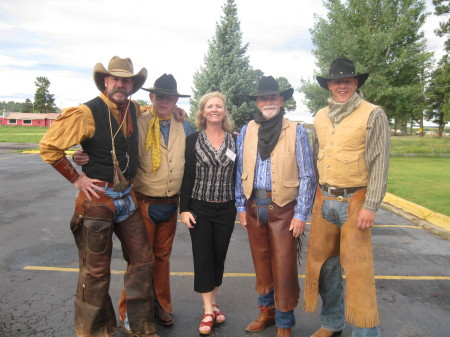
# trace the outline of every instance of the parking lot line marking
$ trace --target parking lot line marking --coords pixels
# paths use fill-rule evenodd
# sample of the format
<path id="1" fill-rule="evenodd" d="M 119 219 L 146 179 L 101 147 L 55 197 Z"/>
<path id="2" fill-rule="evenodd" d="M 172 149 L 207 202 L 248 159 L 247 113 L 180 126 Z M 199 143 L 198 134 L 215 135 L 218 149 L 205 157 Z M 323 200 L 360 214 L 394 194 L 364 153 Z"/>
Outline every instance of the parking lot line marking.
<path id="1" fill-rule="evenodd" d="M 450 276 L 417 276 L 397 275 L 399 276 L 391 275 L 376 275 L 374 279 L 393 280 L 450 280 Z M 25 270 L 46 271 L 71 272 L 77 272 L 80 270 L 77 268 L 47 267 L 48 266 L 26 266 L 22 268 Z M 224 277 L 256 277 L 255 273 L 224 273 Z M 170 275 L 173 276 L 194 276 L 194 272 L 171 272 Z M 124 274 L 126 271 L 111 270 L 111 274 Z M 298 275 L 299 278 L 304 278 L 306 275 Z"/>

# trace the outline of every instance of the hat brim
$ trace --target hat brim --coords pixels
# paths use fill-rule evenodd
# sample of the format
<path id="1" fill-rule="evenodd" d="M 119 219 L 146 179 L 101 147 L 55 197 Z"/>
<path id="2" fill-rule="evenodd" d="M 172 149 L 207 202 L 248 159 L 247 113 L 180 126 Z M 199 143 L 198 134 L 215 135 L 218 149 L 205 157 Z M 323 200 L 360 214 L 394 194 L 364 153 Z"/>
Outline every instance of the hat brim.
<path id="1" fill-rule="evenodd" d="M 109 75 L 113 76 L 131 78 L 133 79 L 133 87 L 132 94 L 136 93 L 142 87 L 146 80 L 147 76 L 147 72 L 146 68 L 142 68 L 137 74 L 133 74 L 129 72 L 125 71 L 113 71 L 109 72 L 101 63 L 97 63 L 94 68 L 93 75 L 94 81 L 98 89 L 102 92 L 105 90 L 104 78 Z"/>
<path id="2" fill-rule="evenodd" d="M 285 102 L 286 101 L 293 97 L 294 89 L 292 88 L 290 88 L 283 91 L 271 91 L 260 93 L 256 95 L 247 95 L 247 97 L 254 101 L 256 101 L 257 98 L 261 96 L 267 96 L 279 94 L 284 97 Z"/>
<path id="3" fill-rule="evenodd" d="M 361 74 L 355 74 L 357 75 L 349 74 L 344 74 L 338 75 L 331 77 L 325 77 L 317 76 L 316 79 L 321 87 L 327 90 L 329 90 L 327 82 L 330 80 L 348 78 L 352 78 L 356 77 L 358 80 L 358 88 L 362 87 L 367 79 L 369 75 L 369 73 L 365 73 Z"/>
<path id="4" fill-rule="evenodd" d="M 186 95 L 180 94 L 176 91 L 168 89 L 159 88 L 155 88 L 154 87 L 150 88 L 140 88 L 143 90 L 153 93 L 158 93 L 170 96 L 174 96 L 184 98 L 191 97 L 190 95 Z"/>

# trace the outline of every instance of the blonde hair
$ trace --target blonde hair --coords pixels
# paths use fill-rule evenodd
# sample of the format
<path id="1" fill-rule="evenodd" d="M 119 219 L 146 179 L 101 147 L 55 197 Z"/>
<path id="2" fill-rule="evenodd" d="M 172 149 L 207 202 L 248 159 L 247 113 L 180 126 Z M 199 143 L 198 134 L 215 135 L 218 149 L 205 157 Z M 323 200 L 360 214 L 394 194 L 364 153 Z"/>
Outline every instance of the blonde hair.
<path id="1" fill-rule="evenodd" d="M 230 132 L 234 129 L 234 124 L 231 116 L 226 107 L 227 103 L 227 99 L 225 95 L 217 91 L 211 92 L 204 95 L 200 98 L 199 103 L 199 108 L 196 114 L 195 123 L 198 129 L 202 130 L 206 129 L 206 120 L 202 113 L 208 100 L 212 98 L 217 97 L 222 100 L 224 104 L 224 108 L 226 113 L 222 122 L 222 127 L 226 132 Z"/>

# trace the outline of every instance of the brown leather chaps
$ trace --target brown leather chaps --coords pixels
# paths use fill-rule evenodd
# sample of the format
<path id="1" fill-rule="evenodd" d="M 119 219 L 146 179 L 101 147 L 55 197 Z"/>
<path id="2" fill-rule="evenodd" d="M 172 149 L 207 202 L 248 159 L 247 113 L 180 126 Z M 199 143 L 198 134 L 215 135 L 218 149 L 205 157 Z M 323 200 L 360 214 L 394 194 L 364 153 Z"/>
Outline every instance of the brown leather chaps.
<path id="1" fill-rule="evenodd" d="M 260 294 L 268 294 L 273 287 L 275 304 L 277 309 L 283 312 L 294 310 L 298 303 L 300 289 L 298 281 L 297 260 L 297 241 L 289 230 L 289 227 L 294 214 L 295 201 L 281 207 L 272 202 L 267 206 L 263 206 L 268 208 L 268 224 L 264 223 L 259 219 L 258 208 L 253 200 L 249 199 L 247 202 L 247 227 L 250 246 L 256 274 L 256 291 Z"/>
<path id="2" fill-rule="evenodd" d="M 312 216 L 312 222 L 309 235 L 305 281 L 304 310 L 308 312 L 314 312 L 317 304 L 320 271 L 324 262 L 331 256 L 340 256 L 340 262 L 344 270 L 346 278 L 345 295 L 345 321 L 361 328 L 369 328 L 379 325 L 380 321 L 377 305 L 374 272 L 371 230 L 363 230 L 356 227 L 359 212 L 364 204 L 366 189 L 362 189 L 355 192 L 348 201 L 348 219 L 340 228 L 336 225 L 325 220 L 322 215 L 322 207 L 324 199 L 321 189 L 317 187 Z"/>
<path id="3" fill-rule="evenodd" d="M 155 225 L 150 218 L 148 214 L 148 207 L 153 204 L 177 204 L 178 198 L 175 197 L 158 199 L 146 197 L 136 191 L 136 195 L 143 218 L 145 222 L 148 238 L 153 250 L 155 260 L 153 270 L 153 283 L 155 296 L 163 310 L 172 314 L 172 307 L 170 285 L 170 258 L 174 239 L 176 231 L 177 217 L 177 211 L 168 219 Z M 124 320 L 127 309 L 127 304 L 125 298 L 125 293 L 123 290 L 119 303 L 119 317 Z"/>
<path id="4" fill-rule="evenodd" d="M 123 221 L 115 223 L 115 207 L 112 199 L 99 191 L 100 199 L 87 200 L 84 193 L 80 192 L 76 198 L 75 211 L 70 224 L 77 246 L 79 254 L 79 275 L 75 301 L 75 330 L 78 337 L 101 337 L 112 336 L 117 327 L 114 309 L 109 295 L 110 275 L 110 268 L 112 249 L 112 237 L 113 231 L 121 242 L 122 248 L 130 259 L 130 264 L 124 276 L 124 285 L 127 297 L 129 322 L 133 332 L 139 336 L 149 336 L 155 332 L 152 282 L 151 278 L 154 259 L 140 211 L 136 209 L 128 218 Z"/>

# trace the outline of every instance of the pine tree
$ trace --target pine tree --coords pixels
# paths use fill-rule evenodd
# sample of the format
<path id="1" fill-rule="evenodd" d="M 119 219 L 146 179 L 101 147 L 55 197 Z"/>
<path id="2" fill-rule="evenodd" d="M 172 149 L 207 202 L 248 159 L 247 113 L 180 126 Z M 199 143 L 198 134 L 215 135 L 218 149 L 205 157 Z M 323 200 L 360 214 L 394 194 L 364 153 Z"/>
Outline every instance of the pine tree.
<path id="1" fill-rule="evenodd" d="M 215 35 L 209 43 L 209 48 L 204 60 L 204 65 L 194 74 L 193 85 L 194 83 L 193 96 L 190 100 L 191 106 L 191 112 L 195 114 L 198 109 L 198 101 L 204 94 L 214 91 L 218 91 L 227 96 L 228 100 L 227 110 L 232 114 L 236 130 L 252 119 L 255 111 L 255 107 L 254 103 L 249 101 L 246 94 L 251 94 L 255 89 L 258 78 L 258 74 L 254 71 L 250 65 L 248 56 L 246 55 L 248 44 L 242 45 L 242 34 L 240 30 L 240 24 L 237 13 L 237 7 L 234 0 L 227 0 L 223 7 L 223 15 L 219 24 L 216 24 L 216 28 Z"/>
<path id="2" fill-rule="evenodd" d="M 318 17 L 311 31 L 319 75 L 327 75 L 330 63 L 337 57 L 345 57 L 354 61 L 358 72 L 366 72 L 370 73 L 369 79 L 361 90 L 365 98 L 383 107 L 390 118 L 395 120 L 405 130 L 407 121 L 423 119 L 422 109 L 418 108 L 423 100 L 425 81 L 423 77 L 431 58 L 431 53 L 426 52 L 425 43 L 421 29 L 426 18 L 424 0 L 324 0 L 324 5 L 328 11 L 327 18 Z M 314 81 L 310 82 L 303 80 L 299 90 L 305 94 L 306 102 L 309 109 L 315 113 L 320 108 L 327 104 L 326 98 L 330 96 L 328 92 L 324 90 Z"/>
<path id="3" fill-rule="evenodd" d="M 49 93 L 50 81 L 45 77 L 40 76 L 36 78 L 35 84 L 37 87 L 34 98 L 34 112 L 41 113 L 52 113 L 58 110 L 54 102 L 54 95 Z"/>

